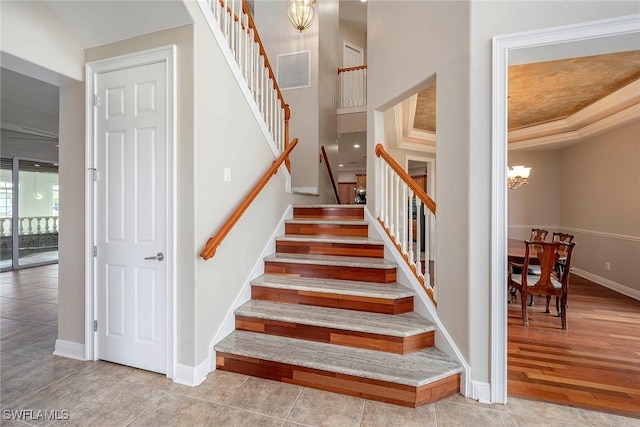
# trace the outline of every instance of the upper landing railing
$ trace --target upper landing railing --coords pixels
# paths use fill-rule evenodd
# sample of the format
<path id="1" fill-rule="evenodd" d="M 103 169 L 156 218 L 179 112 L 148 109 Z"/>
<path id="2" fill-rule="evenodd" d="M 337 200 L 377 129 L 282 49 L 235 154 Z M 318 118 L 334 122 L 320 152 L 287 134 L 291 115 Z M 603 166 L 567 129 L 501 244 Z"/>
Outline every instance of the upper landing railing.
<path id="1" fill-rule="evenodd" d="M 238 66 L 252 96 L 255 101 L 279 152 L 282 153 L 286 148 L 289 142 L 288 124 L 290 116 L 289 106 L 285 102 L 249 9 L 245 0 L 204 0 L 215 19 Z M 289 163 L 288 158 L 285 164 L 289 170 Z"/>
<path id="2" fill-rule="evenodd" d="M 355 66 L 357 67 L 339 68 L 338 72 L 341 95 L 340 98 L 340 108 L 367 106 L 367 65 Z"/>

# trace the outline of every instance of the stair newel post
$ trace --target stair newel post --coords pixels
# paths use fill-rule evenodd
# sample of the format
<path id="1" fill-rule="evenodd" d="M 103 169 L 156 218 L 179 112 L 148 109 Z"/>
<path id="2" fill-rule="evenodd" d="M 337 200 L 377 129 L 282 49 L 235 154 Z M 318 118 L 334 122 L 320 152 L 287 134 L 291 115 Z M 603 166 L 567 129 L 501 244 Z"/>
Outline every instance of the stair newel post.
<path id="1" fill-rule="evenodd" d="M 289 104 L 284 104 L 284 147 L 286 151 L 289 145 L 289 123 L 291 114 Z M 290 160 L 288 156 L 285 161 L 285 165 L 288 171 L 292 171 L 291 170 Z"/>
<path id="2" fill-rule="evenodd" d="M 382 190 L 381 191 L 382 185 L 381 173 L 382 171 L 382 160 L 379 156 L 376 160 L 376 176 L 377 184 L 376 188 L 377 192 L 376 203 L 376 216 L 379 220 L 381 217 L 381 210 L 382 202 L 381 198 Z"/>

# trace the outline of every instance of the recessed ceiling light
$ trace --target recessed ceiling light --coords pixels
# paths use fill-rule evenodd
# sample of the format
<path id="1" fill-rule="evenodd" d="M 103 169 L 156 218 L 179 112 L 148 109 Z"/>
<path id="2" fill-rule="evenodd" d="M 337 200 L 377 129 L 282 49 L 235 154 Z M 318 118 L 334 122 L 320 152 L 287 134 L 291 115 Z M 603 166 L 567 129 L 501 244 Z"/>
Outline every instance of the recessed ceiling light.
<path id="1" fill-rule="evenodd" d="M 40 164 L 34 164 L 35 167 L 40 167 Z"/>
<path id="2" fill-rule="evenodd" d="M 353 147 L 356 148 L 360 148 L 360 145 L 358 144 L 354 144 Z"/>
<path id="3" fill-rule="evenodd" d="M 366 0 L 359 0 L 364 3 L 368 1 Z"/>
<path id="4" fill-rule="evenodd" d="M 343 167 L 345 165 L 343 164 L 339 164 L 339 167 Z"/>

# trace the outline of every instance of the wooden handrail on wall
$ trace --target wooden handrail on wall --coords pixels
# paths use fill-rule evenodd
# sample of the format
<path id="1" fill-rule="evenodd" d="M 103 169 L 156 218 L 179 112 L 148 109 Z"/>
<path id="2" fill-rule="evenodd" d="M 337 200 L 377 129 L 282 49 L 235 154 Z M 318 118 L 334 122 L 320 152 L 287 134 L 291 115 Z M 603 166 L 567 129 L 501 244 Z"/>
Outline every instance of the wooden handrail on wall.
<path id="1" fill-rule="evenodd" d="M 321 146 L 321 150 L 326 166 L 331 182 L 333 188 L 337 203 L 341 205 L 341 203 L 338 191 L 336 184 L 328 158 L 326 151 L 324 146 Z"/>
<path id="2" fill-rule="evenodd" d="M 436 203 L 404 170 L 385 150 L 382 144 L 377 144 L 375 150 L 376 156 L 383 158 L 389 165 L 409 187 L 415 194 L 427 207 L 435 216 L 436 212 Z"/>
<path id="3" fill-rule="evenodd" d="M 358 66 L 343 68 L 338 68 L 338 74 L 340 74 L 344 72 L 354 71 L 362 69 L 367 69 L 367 65 L 360 65 L 362 66 Z"/>
<path id="4" fill-rule="evenodd" d="M 220 228 L 207 242 L 200 255 L 204 260 L 209 259 L 214 256 L 217 249 L 223 240 L 247 209 L 260 192 L 266 185 L 272 176 L 276 174 L 280 166 L 288 157 L 290 153 L 297 144 L 299 140 L 296 138 L 290 143 L 282 154 L 277 158 L 251 191 L 234 211 Z"/>

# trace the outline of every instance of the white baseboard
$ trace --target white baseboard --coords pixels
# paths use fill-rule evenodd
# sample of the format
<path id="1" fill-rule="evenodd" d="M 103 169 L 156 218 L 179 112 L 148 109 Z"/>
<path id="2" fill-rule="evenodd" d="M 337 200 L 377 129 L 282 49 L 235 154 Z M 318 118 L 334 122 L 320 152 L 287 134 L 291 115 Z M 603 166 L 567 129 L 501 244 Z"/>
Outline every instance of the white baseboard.
<path id="1" fill-rule="evenodd" d="M 482 403 L 491 404 L 491 388 L 490 383 L 471 380 L 471 387 L 472 389 L 469 397 Z"/>
<path id="2" fill-rule="evenodd" d="M 55 349 L 53 355 L 84 361 L 86 360 L 85 355 L 85 345 L 81 343 L 57 339 L 55 343 Z"/>
<path id="3" fill-rule="evenodd" d="M 576 275 L 596 283 L 610 289 L 627 296 L 640 301 L 640 290 L 633 289 L 618 283 L 577 268 L 572 268 L 571 272 Z"/>
<path id="4" fill-rule="evenodd" d="M 197 366 L 194 367 L 180 364 L 176 364 L 174 372 L 174 382 L 180 384 L 194 387 L 202 383 L 206 378 L 209 372 L 211 371 L 209 359 L 206 359 Z"/>

